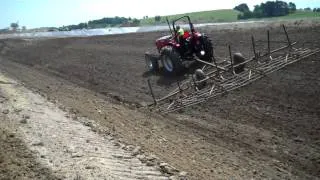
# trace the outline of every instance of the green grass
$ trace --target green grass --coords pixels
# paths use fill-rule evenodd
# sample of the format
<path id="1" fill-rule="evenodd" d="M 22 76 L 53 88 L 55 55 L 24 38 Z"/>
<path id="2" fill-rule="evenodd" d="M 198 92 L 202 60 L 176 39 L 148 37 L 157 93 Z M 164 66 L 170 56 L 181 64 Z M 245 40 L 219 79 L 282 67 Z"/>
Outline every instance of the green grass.
<path id="1" fill-rule="evenodd" d="M 316 19 L 320 19 L 320 13 L 318 12 L 311 12 L 301 11 L 297 11 L 294 13 L 290 14 L 286 16 L 275 17 L 267 18 L 253 18 L 248 20 L 265 20 L 269 21 L 278 20 L 304 20 L 309 19 L 307 20 Z"/>
<path id="2" fill-rule="evenodd" d="M 318 12 L 308 12 L 302 11 L 298 11 L 296 12 L 283 17 L 279 17 L 277 18 L 289 19 L 293 19 L 308 18 L 318 18 L 320 17 L 320 13 Z"/>
<path id="3" fill-rule="evenodd" d="M 240 13 L 237 11 L 229 9 L 228 9 L 226 10 L 217 10 L 207 11 L 195 12 L 182 14 L 163 16 L 161 16 L 161 21 L 156 23 L 154 17 L 151 17 L 146 19 L 142 19 L 140 23 L 142 25 L 149 25 L 162 24 L 166 23 L 165 17 L 168 17 L 170 21 L 174 19 L 178 18 L 185 15 L 189 15 L 193 23 L 199 23 L 203 22 L 207 23 L 218 22 L 228 22 L 237 21 L 237 15 Z"/>

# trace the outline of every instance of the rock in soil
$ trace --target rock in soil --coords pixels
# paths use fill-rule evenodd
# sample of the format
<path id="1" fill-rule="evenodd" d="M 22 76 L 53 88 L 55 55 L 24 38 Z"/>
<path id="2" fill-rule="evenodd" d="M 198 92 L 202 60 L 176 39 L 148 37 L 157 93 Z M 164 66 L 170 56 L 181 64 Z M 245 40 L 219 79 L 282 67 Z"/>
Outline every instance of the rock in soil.
<path id="1" fill-rule="evenodd" d="M 26 120 L 31 118 L 30 117 L 29 115 L 23 115 L 23 117 L 22 118 Z"/>
<path id="2" fill-rule="evenodd" d="M 166 174 L 172 175 L 178 172 L 175 168 L 166 163 L 160 163 L 160 166 L 159 164 L 161 172 L 165 173 Z"/>
<path id="3" fill-rule="evenodd" d="M 20 123 L 25 124 L 27 123 L 27 119 L 22 119 L 20 122 Z"/>
<path id="4" fill-rule="evenodd" d="M 138 146 L 132 151 L 132 155 L 135 156 L 139 154 L 141 149 L 141 148 L 142 147 Z"/>
<path id="5" fill-rule="evenodd" d="M 6 109 L 1 112 L 4 114 L 9 114 L 9 110 L 7 109 Z"/>

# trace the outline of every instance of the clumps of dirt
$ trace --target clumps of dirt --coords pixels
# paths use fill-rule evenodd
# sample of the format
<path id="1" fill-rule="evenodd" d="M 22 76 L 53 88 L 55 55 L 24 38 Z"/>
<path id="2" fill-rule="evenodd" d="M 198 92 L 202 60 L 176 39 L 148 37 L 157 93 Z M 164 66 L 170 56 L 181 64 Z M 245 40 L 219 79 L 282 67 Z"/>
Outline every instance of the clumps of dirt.
<path id="1" fill-rule="evenodd" d="M 5 116 L 1 115 L 0 118 L 2 122 L 0 128 L 0 179 L 48 179 L 48 180 L 53 179 L 61 179 L 50 172 L 50 170 L 46 168 L 41 166 L 39 162 L 37 162 L 32 152 L 28 150 L 24 143 L 20 140 L 16 133 L 15 134 L 16 129 L 2 126 L 5 121 Z"/>
<path id="2" fill-rule="evenodd" d="M 141 162 L 147 166 L 151 167 L 155 167 L 161 171 L 164 175 L 168 176 L 170 180 L 183 180 L 187 179 L 187 172 L 183 171 L 180 171 L 176 168 L 169 164 L 165 162 L 161 161 L 161 159 L 155 155 L 147 152 L 139 146 L 132 145 L 118 138 L 113 129 L 107 128 L 109 127 L 99 125 L 96 121 L 90 120 L 88 118 L 80 116 L 79 112 L 77 109 L 71 108 L 66 107 L 61 104 L 59 105 L 59 108 L 68 113 L 71 118 L 80 122 L 85 126 L 89 126 L 91 130 L 105 136 L 105 137 L 108 141 L 112 141 L 115 146 L 120 148 L 126 151 L 131 153 L 131 155 L 137 157 Z M 55 102 L 57 104 L 59 104 L 56 100 Z"/>
<path id="3" fill-rule="evenodd" d="M 128 152 L 133 156 L 137 158 L 144 164 L 149 167 L 154 167 L 157 169 L 171 180 L 183 180 L 187 179 L 187 172 L 183 171 L 179 171 L 178 169 L 167 163 L 162 161 L 160 158 L 153 154 L 145 151 L 144 149 L 139 146 L 137 146 L 130 144 L 118 137 L 114 129 L 104 126 L 102 126 L 95 121 L 91 120 L 86 117 L 82 116 L 81 115 L 78 109 L 72 107 L 68 107 L 60 103 L 57 99 L 48 97 L 49 96 L 38 90 L 32 90 L 38 93 L 50 102 L 53 103 L 63 111 L 66 112 L 66 117 L 72 119 L 81 123 L 85 126 L 89 127 L 91 131 L 98 133 L 103 136 L 109 141 L 113 142 L 115 146 Z M 135 109 L 135 105 L 129 103 L 121 100 L 117 100 L 119 101 L 115 102 Z M 22 115 L 22 119 L 19 123 L 27 123 L 27 121 L 31 117 L 27 115 Z M 42 146 L 43 144 L 42 142 L 38 142 L 33 144 L 33 146 Z M 95 110 L 102 113 L 100 109 Z M 87 139 L 87 143 L 91 142 Z M 115 110 L 117 108 L 114 106 Z M 79 155 L 76 154 L 75 157 Z"/>

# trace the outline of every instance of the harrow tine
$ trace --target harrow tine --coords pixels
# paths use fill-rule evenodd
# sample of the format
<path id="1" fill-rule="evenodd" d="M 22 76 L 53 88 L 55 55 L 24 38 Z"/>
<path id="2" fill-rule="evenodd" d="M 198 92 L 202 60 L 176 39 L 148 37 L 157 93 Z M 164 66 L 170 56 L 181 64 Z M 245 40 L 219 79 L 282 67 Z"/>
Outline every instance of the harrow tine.
<path id="1" fill-rule="evenodd" d="M 268 48 L 268 53 L 271 58 L 270 51 L 270 32 L 268 29 L 267 34 Z"/>
<path id="2" fill-rule="evenodd" d="M 228 45 L 230 60 L 232 73 L 235 75 L 236 74 L 234 70 L 234 64 L 232 56 L 231 47 L 232 46 Z"/>
<path id="3" fill-rule="evenodd" d="M 157 103 L 154 93 L 153 92 L 153 91 L 150 81 L 150 79 L 147 80 L 149 88 L 149 89 L 153 99 L 155 106 Z"/>
<path id="4" fill-rule="evenodd" d="M 258 56 L 257 56 L 255 43 L 254 36 L 251 37 L 252 42 L 252 46 L 254 55 L 254 59 L 257 60 L 258 60 Z"/>
<path id="5" fill-rule="evenodd" d="M 172 106 L 173 106 L 175 102 L 174 101 L 170 104 L 169 105 L 167 108 L 168 111 L 171 107 Z"/>
<path id="6" fill-rule="evenodd" d="M 287 54 L 285 58 L 285 62 L 289 61 L 288 60 L 288 58 L 289 54 Z"/>
<path id="7" fill-rule="evenodd" d="M 285 25 L 283 23 L 282 27 L 283 25 L 283 29 L 285 33 L 288 43 L 288 45 L 290 48 L 291 50 L 292 46 L 291 41 L 290 42 L 289 36 L 286 29 Z"/>
<path id="8" fill-rule="evenodd" d="M 205 65 L 202 67 L 202 71 L 204 71 L 207 65 Z"/>
<path id="9" fill-rule="evenodd" d="M 215 87 L 215 85 L 213 85 L 209 93 L 211 95 Z"/>

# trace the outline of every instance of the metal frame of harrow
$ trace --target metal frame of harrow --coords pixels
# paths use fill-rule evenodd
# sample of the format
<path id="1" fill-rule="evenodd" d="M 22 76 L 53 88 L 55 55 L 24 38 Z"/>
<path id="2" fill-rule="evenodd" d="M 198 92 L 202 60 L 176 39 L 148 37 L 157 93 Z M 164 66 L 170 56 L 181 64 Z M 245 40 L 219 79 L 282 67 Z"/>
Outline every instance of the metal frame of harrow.
<path id="1" fill-rule="evenodd" d="M 159 99 L 156 99 L 151 86 L 150 80 L 148 80 L 148 85 L 154 102 L 150 105 L 154 105 L 157 109 L 163 113 L 167 113 L 175 111 L 207 101 L 210 98 L 216 97 L 223 94 L 246 85 L 263 77 L 288 65 L 320 52 L 319 48 L 312 50 L 305 48 L 294 48 L 295 42 L 291 42 L 290 40 L 285 26 L 283 25 L 283 29 L 286 36 L 286 43 L 287 45 L 274 50 L 270 50 L 270 34 L 267 30 L 267 52 L 263 54 L 257 53 L 256 44 L 254 37 L 251 38 L 254 56 L 252 58 L 248 59 L 241 63 L 235 65 L 233 59 L 230 45 L 228 46 L 229 52 L 229 60 L 225 60 L 219 63 L 215 57 L 213 57 L 213 63 L 211 63 L 197 59 L 195 60 L 204 64 L 203 70 L 206 72 L 206 78 L 199 81 L 195 80 L 194 76 L 182 82 L 177 82 L 177 88 L 166 96 Z M 240 73 L 235 73 L 235 68 L 243 65 L 247 65 L 244 71 Z M 271 55 L 287 50 L 285 56 L 278 56 L 274 59 Z M 206 87 L 200 87 L 201 83 L 206 83 Z"/>

